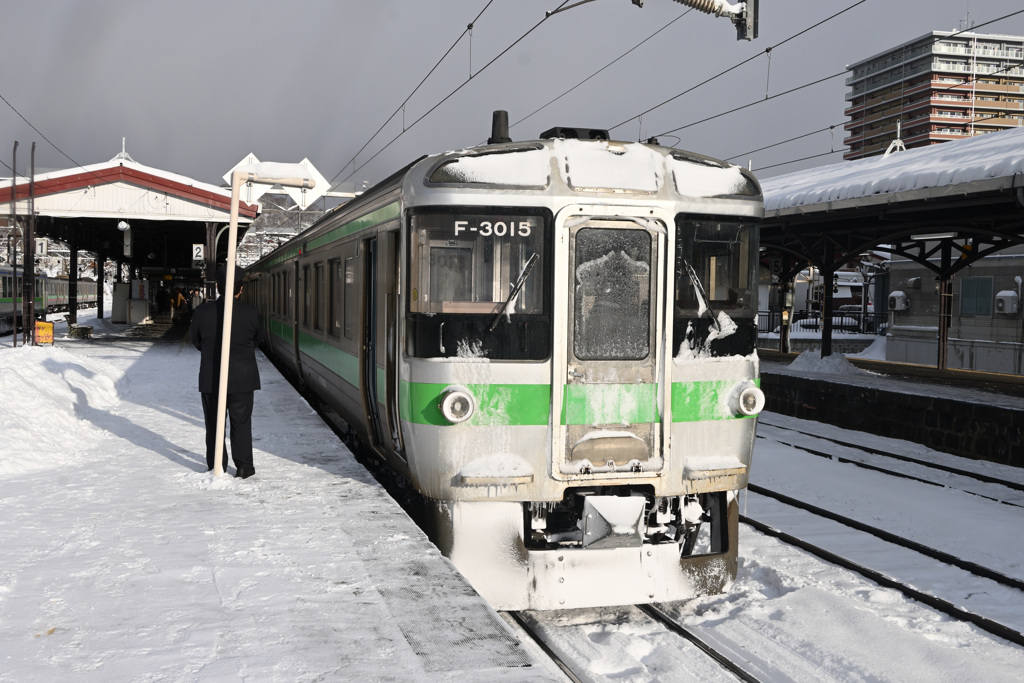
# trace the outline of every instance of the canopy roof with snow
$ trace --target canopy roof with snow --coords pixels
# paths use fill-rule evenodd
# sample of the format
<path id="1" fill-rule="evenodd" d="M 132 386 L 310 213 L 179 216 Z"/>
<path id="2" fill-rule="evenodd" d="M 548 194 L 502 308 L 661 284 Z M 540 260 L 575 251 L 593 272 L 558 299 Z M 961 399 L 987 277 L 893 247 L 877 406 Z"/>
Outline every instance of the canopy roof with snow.
<path id="1" fill-rule="evenodd" d="M 914 260 L 944 278 L 988 255 L 1012 245 L 1024 244 L 1024 127 L 952 142 L 801 171 L 764 180 L 765 218 L 761 232 L 761 243 L 768 258 L 776 258 L 783 264 L 778 274 L 787 279 L 810 263 L 831 273 L 865 251 L 882 246 L 889 252 Z"/>
<path id="2" fill-rule="evenodd" d="M 123 151 L 107 162 L 35 175 L 34 183 L 34 208 L 36 215 L 63 218 L 108 218 L 120 220 L 166 220 L 228 222 L 230 213 L 230 191 L 219 187 L 166 171 L 139 164 Z M 15 189 L 17 197 L 17 214 L 24 215 L 28 213 L 29 180 L 20 176 Z M 0 183 L 0 213 L 9 214 L 12 188 L 9 181 Z M 257 215 L 257 205 L 240 202 L 240 221 L 250 222 Z"/>
<path id="3" fill-rule="evenodd" d="M 767 179 L 762 182 L 766 214 L 776 217 L 797 213 L 809 213 L 880 204 L 896 204 L 916 200 L 1024 188 L 1024 127 L 937 145 L 815 168 Z"/>
<path id="4" fill-rule="evenodd" d="M 37 174 L 33 182 L 35 235 L 65 241 L 75 249 L 98 253 L 111 258 L 129 260 L 152 277 L 162 277 L 169 273 L 198 279 L 199 270 L 195 267 L 193 245 L 205 245 L 207 260 L 212 252 L 211 245 L 221 252 L 227 248 L 226 239 L 217 243 L 212 237 L 218 226 L 230 222 L 231 190 L 135 162 L 124 150 L 108 162 Z M 24 220 L 29 212 L 29 179 L 20 175 L 13 189 L 17 214 Z M 12 185 L 10 179 L 0 179 L 0 216 L 11 214 Z M 259 212 L 258 204 L 241 201 L 239 205 L 239 224 L 250 224 Z M 131 249 L 129 254 L 127 235 L 117 228 L 125 223 L 129 225 Z"/>

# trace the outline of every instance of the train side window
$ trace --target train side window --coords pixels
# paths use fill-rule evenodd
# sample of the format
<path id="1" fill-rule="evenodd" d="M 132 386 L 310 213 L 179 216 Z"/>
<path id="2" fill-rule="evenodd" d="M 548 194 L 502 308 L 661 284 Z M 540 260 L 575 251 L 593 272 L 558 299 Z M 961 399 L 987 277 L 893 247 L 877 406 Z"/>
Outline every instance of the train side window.
<path id="1" fill-rule="evenodd" d="M 341 264 L 341 259 L 331 259 L 328 263 L 328 316 L 329 334 L 336 337 L 341 335 L 341 299 L 342 293 L 340 284 L 342 279 Z"/>
<path id="2" fill-rule="evenodd" d="M 323 330 L 324 287 L 324 263 L 317 263 L 314 267 L 315 276 L 314 281 L 313 306 L 313 328 L 319 330 Z"/>
<path id="3" fill-rule="evenodd" d="M 349 257 L 344 260 L 344 297 L 343 330 L 345 338 L 351 340 L 355 338 L 355 330 L 357 325 L 359 312 L 358 303 L 358 288 L 356 284 L 356 257 Z"/>
<path id="4" fill-rule="evenodd" d="M 284 315 L 290 319 L 293 317 L 293 308 L 294 304 L 293 299 L 294 294 L 293 290 L 292 275 L 292 271 L 288 270 L 284 275 Z"/>
<path id="5" fill-rule="evenodd" d="M 303 297 L 303 307 L 302 324 L 307 327 L 311 324 L 312 292 L 312 284 L 310 274 L 310 267 L 307 265 L 303 267 L 302 279 Z"/>

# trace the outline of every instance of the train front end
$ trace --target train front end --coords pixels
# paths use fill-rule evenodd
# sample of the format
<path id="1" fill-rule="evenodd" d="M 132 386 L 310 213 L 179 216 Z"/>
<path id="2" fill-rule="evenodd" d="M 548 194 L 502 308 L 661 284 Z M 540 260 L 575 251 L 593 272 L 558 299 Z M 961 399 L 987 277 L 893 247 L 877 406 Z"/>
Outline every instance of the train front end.
<path id="1" fill-rule="evenodd" d="M 593 140 L 550 139 L 529 143 L 494 145 L 428 159 L 406 184 L 407 211 L 401 409 L 403 435 L 413 485 L 435 503 L 433 534 L 441 549 L 497 609 L 554 609 L 678 600 L 722 591 L 735 576 L 737 564 L 737 492 L 747 485 L 757 412 L 763 407 L 756 352 L 757 224 L 764 208 L 758 184 L 745 170 L 709 158 L 654 145 Z"/>

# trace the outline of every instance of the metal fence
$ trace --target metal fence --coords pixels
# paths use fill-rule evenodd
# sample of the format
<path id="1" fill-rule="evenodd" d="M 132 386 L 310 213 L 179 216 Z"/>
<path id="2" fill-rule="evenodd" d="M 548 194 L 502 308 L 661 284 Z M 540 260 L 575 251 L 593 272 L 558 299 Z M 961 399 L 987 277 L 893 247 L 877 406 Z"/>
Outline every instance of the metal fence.
<path id="1" fill-rule="evenodd" d="M 887 327 L 887 313 L 879 313 L 871 312 L 863 313 L 859 310 L 837 311 L 832 315 L 833 334 L 869 334 L 884 335 Z M 821 315 L 818 311 L 795 313 L 791 321 L 791 332 L 799 331 L 820 332 L 822 325 Z M 758 316 L 758 333 L 777 333 L 781 326 L 782 316 L 780 311 L 759 311 Z"/>

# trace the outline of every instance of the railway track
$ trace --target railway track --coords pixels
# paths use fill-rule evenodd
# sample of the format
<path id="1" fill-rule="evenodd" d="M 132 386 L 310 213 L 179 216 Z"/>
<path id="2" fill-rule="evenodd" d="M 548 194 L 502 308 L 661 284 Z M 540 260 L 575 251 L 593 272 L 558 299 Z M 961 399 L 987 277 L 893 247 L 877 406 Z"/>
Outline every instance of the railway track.
<path id="1" fill-rule="evenodd" d="M 987 632 L 1024 647 L 1024 631 L 957 604 L 959 598 L 940 595 L 941 590 L 928 591 L 901 580 L 888 571 L 875 569 L 853 559 L 846 553 L 829 550 L 822 545 L 781 530 L 773 525 L 742 515 L 739 520 L 757 530 L 810 553 L 826 561 L 854 572 L 882 586 L 899 591 L 905 596 L 927 605 L 955 619 L 970 623 Z M 867 534 L 890 546 L 895 546 L 939 562 L 946 566 L 973 575 L 983 586 L 977 591 L 999 596 L 1000 592 L 990 587 L 1000 586 L 1004 595 L 1011 591 L 1019 604 L 1024 605 L 1024 581 L 1003 574 L 977 564 L 849 518 L 756 485 L 749 485 L 749 489 L 752 493 L 772 499 L 784 505 L 836 523 L 863 534 Z M 926 562 L 910 560 L 910 565 L 917 567 L 925 566 Z M 892 557 L 892 553 L 874 551 L 874 556 Z M 963 583 L 954 581 L 954 588 Z"/>
<path id="2" fill-rule="evenodd" d="M 969 494 L 1011 506 L 1024 507 L 1024 483 L 920 458 L 857 444 L 845 439 L 824 436 L 766 420 L 761 416 L 759 424 L 768 430 L 759 429 L 758 439 L 770 438 L 783 445 L 798 449 L 809 454 L 869 470 L 934 486 L 955 488 Z M 972 489 L 971 482 L 1001 487 L 1022 495 L 1005 494 L 999 495 Z M 844 455 L 815 446 L 819 442 L 823 445 L 839 446 L 850 451 Z M 893 463 L 903 463 L 913 466 L 914 471 L 894 469 Z M 786 432 L 803 438 L 788 438 L 775 433 Z M 943 474 L 929 477 L 928 472 Z M 882 465 L 887 461 L 889 466 Z"/>
<path id="3" fill-rule="evenodd" d="M 710 659 L 718 668 L 737 680 L 749 683 L 757 683 L 761 680 L 746 670 L 741 663 L 736 662 L 725 648 L 718 648 L 715 644 L 679 622 L 658 606 L 645 604 L 632 606 L 667 632 L 687 642 L 693 656 Z M 581 661 L 579 656 L 574 656 L 564 647 L 549 637 L 548 632 L 554 627 L 543 622 L 545 613 L 539 613 L 510 611 L 506 613 L 552 660 L 561 671 L 574 683 L 585 683 L 596 680 L 601 674 L 596 675 L 588 668 L 589 662 Z M 691 679 L 693 672 L 680 672 L 680 680 Z M 681 644 L 680 649 L 686 649 L 686 645 Z"/>

